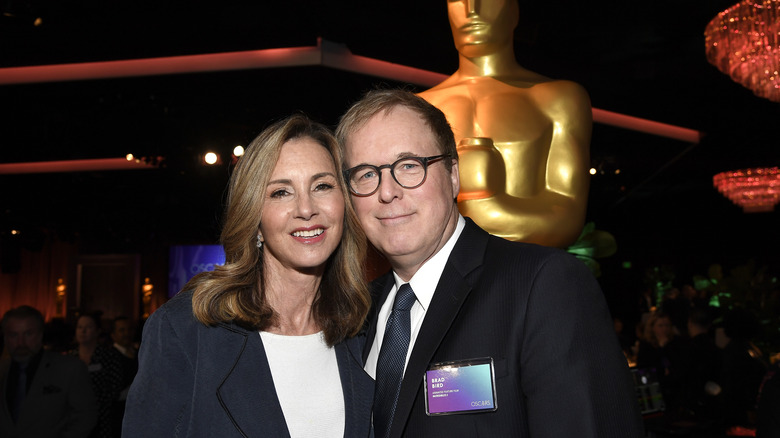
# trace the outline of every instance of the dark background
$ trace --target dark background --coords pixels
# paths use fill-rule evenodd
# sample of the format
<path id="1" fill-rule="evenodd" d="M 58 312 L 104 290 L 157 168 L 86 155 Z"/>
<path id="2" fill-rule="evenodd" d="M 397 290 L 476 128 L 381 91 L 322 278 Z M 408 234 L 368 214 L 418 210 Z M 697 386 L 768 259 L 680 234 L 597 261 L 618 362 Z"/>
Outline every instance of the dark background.
<path id="1" fill-rule="evenodd" d="M 594 107 L 705 132 L 699 145 L 595 123 L 591 147 L 592 165 L 606 172 L 592 178 L 588 219 L 615 236 L 619 252 L 601 262 L 606 279 L 624 278 L 623 262 L 631 261 L 635 275 L 648 266 L 672 265 L 682 278 L 705 272 L 712 262 L 735 267 L 753 258 L 778 270 L 778 212 L 746 214 L 712 188 L 712 175 L 727 170 L 780 164 L 777 130 L 780 105 L 755 96 L 705 61 L 703 28 L 717 13 L 732 4 L 734 0 L 661 0 L 650 2 L 550 0 L 533 2 L 520 0 L 521 17 L 514 41 L 519 64 L 550 77 L 576 81 L 588 89 Z M 302 67 L 166 76 L 0 86 L 0 163 L 125 156 L 165 156 L 164 166 L 159 169 L 0 176 L 0 237 L 34 251 L 51 238 L 78 243 L 81 253 L 143 252 L 175 243 L 216 243 L 230 165 L 207 167 L 198 164 L 199 156 L 210 147 L 228 156 L 235 144 L 246 144 L 270 122 L 298 110 L 330 125 L 366 90 L 379 85 L 398 86 L 402 84 L 322 67 Z M 316 45 L 318 37 L 346 46 L 355 54 L 447 74 L 457 69 L 457 54 L 451 40 L 445 1 L 404 0 L 391 2 L 294 0 L 281 2 L 220 1 L 2 0 L 0 22 L 0 67 L 113 60 Z M 9 236 L 10 229 L 22 230 L 21 236 Z M 43 21 L 39 27 L 31 25 L 37 16 Z"/>

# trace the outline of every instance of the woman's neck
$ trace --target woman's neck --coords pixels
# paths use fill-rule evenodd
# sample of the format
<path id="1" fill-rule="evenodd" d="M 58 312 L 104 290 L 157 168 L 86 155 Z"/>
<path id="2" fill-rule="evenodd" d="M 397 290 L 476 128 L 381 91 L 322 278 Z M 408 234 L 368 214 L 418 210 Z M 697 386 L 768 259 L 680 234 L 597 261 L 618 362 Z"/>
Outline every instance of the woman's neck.
<path id="1" fill-rule="evenodd" d="M 89 365 L 91 361 L 91 358 L 97 346 L 97 342 L 91 342 L 87 343 L 80 343 L 78 347 L 79 358 L 85 363 Z"/>
<path id="2" fill-rule="evenodd" d="M 321 329 L 317 323 L 312 312 L 312 305 L 320 285 L 322 276 L 320 272 L 310 273 L 293 270 L 287 270 L 279 271 L 275 269 L 266 269 L 265 292 L 268 303 L 278 315 L 277 325 L 266 329 L 272 333 L 295 336 L 318 333 Z"/>

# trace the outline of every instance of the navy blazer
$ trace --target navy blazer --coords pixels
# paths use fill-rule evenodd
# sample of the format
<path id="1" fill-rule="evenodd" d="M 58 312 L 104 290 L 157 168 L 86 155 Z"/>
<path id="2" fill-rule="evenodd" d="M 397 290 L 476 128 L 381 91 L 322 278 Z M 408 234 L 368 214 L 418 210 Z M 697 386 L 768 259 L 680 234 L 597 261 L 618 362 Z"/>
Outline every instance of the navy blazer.
<path id="1" fill-rule="evenodd" d="M 122 437 L 289 437 L 289 432 L 275 389 L 261 337 L 256 331 L 248 331 L 233 324 L 222 324 L 212 327 L 205 326 L 194 318 L 192 311 L 192 292 L 182 292 L 153 313 L 145 325 L 139 356 L 139 370 L 128 393 Z M 362 339 L 355 337 L 338 344 L 335 348 L 345 403 L 345 437 L 370 437 L 374 382 L 363 369 L 360 354 L 363 344 Z"/>
<path id="2" fill-rule="evenodd" d="M 412 436 L 481 437 L 620 438 L 643 437 L 643 427 L 627 362 L 621 352 L 603 295 L 593 276 L 583 263 L 561 250 L 509 241 L 488 234 L 467 218 L 466 226 L 455 245 L 435 291 L 407 365 L 390 433 L 391 437 Z M 498 410 L 492 412 L 428 417 L 425 412 L 423 377 L 430 363 L 489 357 L 494 359 Z M 394 284 L 393 276 L 389 274 L 372 283 L 375 305 L 368 330 L 364 358 L 368 356 L 376 331 L 376 315 Z"/>

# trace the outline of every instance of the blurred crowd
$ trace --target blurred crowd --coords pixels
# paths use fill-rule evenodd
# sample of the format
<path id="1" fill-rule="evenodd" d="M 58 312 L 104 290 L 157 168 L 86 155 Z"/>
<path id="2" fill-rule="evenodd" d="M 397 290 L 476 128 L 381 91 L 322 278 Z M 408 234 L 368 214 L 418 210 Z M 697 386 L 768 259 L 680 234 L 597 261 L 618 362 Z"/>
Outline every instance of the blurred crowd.
<path id="1" fill-rule="evenodd" d="M 77 436 L 95 438 L 112 438 L 120 436 L 126 396 L 138 367 L 137 357 L 138 343 L 136 324 L 130 318 L 122 316 L 107 320 L 102 318 L 100 312 L 83 312 L 71 324 L 62 319 L 54 319 L 46 323 L 38 310 L 27 305 L 7 311 L 2 320 L 2 359 L 0 363 L 0 386 L 5 392 L 0 399 L 0 436 L 7 437 L 48 436 Z"/>
<path id="2" fill-rule="evenodd" d="M 727 435 L 780 437 L 780 405 L 778 399 L 777 357 L 767 357 L 754 343 L 761 331 L 761 326 L 755 314 L 748 309 L 738 308 L 725 309 L 711 305 L 706 292 L 695 290 L 690 284 L 668 291 L 656 306 L 649 289 L 639 301 L 640 320 L 632 330 L 619 316 L 614 318 L 615 327 L 621 346 L 630 366 L 644 376 L 652 376 L 660 388 L 659 396 L 666 425 L 674 423 L 711 430 L 722 430 Z"/>

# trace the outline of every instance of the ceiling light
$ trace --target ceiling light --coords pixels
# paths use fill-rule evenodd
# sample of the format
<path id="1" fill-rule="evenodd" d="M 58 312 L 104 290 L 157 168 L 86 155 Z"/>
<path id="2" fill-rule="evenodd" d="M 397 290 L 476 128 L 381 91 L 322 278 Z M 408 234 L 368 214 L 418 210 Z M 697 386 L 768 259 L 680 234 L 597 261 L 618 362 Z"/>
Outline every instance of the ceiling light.
<path id="1" fill-rule="evenodd" d="M 721 12 L 709 22 L 704 32 L 706 54 L 708 61 L 736 82 L 753 91 L 756 95 L 780 103 L 780 50 L 778 46 L 780 42 L 780 0 L 743 0 Z"/>
<path id="2" fill-rule="evenodd" d="M 773 211 L 775 206 L 780 200 L 780 174 L 777 167 L 770 168 L 757 168 L 722 172 L 713 177 L 713 184 L 715 188 L 735 204 L 743 208 L 745 213 L 758 212 L 766 212 Z"/>

